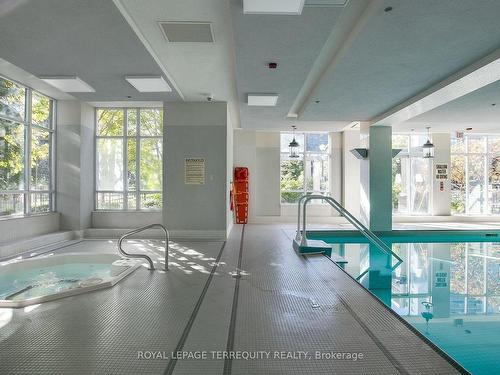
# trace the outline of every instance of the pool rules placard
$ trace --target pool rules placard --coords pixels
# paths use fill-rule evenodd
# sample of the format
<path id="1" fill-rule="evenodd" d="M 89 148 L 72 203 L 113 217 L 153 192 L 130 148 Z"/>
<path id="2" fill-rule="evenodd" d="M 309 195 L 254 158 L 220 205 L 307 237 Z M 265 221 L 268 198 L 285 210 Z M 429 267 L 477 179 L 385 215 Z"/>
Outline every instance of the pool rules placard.
<path id="1" fill-rule="evenodd" d="M 447 180 L 448 178 L 448 164 L 436 164 L 435 166 L 436 172 L 436 176 L 435 174 L 436 180 Z"/>
<path id="2" fill-rule="evenodd" d="M 192 185 L 201 185 L 205 184 L 205 158 L 185 158 L 185 184 Z"/>

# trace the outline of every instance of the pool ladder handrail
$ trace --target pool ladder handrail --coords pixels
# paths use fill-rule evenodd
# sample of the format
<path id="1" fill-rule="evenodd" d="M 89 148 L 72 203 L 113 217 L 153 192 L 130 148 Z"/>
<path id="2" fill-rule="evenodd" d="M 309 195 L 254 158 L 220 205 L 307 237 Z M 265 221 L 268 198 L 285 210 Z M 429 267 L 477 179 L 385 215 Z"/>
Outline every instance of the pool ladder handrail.
<path id="1" fill-rule="evenodd" d="M 298 205 L 298 217 L 296 238 L 297 242 L 300 242 L 301 246 L 307 246 L 306 225 L 306 211 L 307 203 L 312 200 L 324 200 L 357 229 L 362 234 L 367 238 L 369 242 L 385 253 L 397 259 L 396 264 L 392 265 L 391 258 L 388 259 L 388 268 L 396 269 L 403 261 L 396 253 L 377 236 L 365 226 L 355 217 L 338 202 L 332 197 L 318 194 L 316 195 L 304 195 L 299 198 Z M 303 206 L 302 215 L 302 233 L 300 229 L 301 209 L 301 205 Z"/>
<path id="2" fill-rule="evenodd" d="M 129 231 L 122 236 L 118 241 L 118 249 L 121 255 L 128 258 L 140 258 L 145 259 L 149 264 L 149 270 L 155 270 L 154 264 L 152 260 L 148 255 L 144 254 L 133 254 L 125 252 L 122 246 L 122 242 L 127 238 L 133 235 L 143 231 L 149 229 L 157 227 L 161 228 L 164 232 L 165 236 L 165 263 L 164 270 L 168 271 L 169 244 L 170 236 L 168 230 L 161 224 L 152 224 Z"/>

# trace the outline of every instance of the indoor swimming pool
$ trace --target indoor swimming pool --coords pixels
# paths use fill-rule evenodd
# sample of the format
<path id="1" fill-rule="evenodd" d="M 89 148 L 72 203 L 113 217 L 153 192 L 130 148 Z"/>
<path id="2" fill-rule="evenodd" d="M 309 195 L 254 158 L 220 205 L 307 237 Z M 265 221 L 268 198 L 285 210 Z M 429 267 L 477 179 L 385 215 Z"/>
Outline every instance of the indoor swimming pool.
<path id="1" fill-rule="evenodd" d="M 385 233 L 380 236 L 404 262 L 393 270 L 386 268 L 386 256 L 352 232 L 337 233 L 309 232 L 307 238 L 320 239 L 334 245 L 333 251 L 348 260 L 345 270 L 427 338 L 473 374 L 485 374 L 500 373 L 500 365 L 498 361 L 500 329 L 500 243 L 495 232 L 457 232 L 439 231 L 414 233 L 407 231 Z"/>

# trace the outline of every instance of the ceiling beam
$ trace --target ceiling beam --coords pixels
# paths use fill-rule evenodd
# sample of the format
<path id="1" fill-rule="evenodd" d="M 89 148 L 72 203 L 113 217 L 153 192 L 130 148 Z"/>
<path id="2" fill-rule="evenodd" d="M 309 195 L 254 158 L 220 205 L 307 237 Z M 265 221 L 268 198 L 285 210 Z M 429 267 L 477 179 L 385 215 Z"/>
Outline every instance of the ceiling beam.
<path id="1" fill-rule="evenodd" d="M 158 55 L 147 39 L 143 34 L 133 19 L 124 5 L 121 0 L 113 0 L 113 2 L 127 22 L 147 50 L 168 79 L 171 85 L 179 95 L 184 102 L 186 98 L 169 72 L 163 64 L 160 59 Z"/>
<path id="2" fill-rule="evenodd" d="M 394 107 L 370 121 L 371 125 L 388 125 L 393 126 L 409 120 L 468 94 L 490 84 L 500 80 L 500 48 L 469 66 L 459 71 L 442 81 L 419 94 Z"/>
<path id="3" fill-rule="evenodd" d="M 290 118 L 297 118 L 301 116 L 307 105 L 312 99 L 322 81 L 326 74 L 332 72 L 341 58 L 350 47 L 368 20 L 382 5 L 382 0 L 351 0 L 344 9 L 338 21 L 333 28 L 325 44 L 322 48 L 287 115 Z"/>

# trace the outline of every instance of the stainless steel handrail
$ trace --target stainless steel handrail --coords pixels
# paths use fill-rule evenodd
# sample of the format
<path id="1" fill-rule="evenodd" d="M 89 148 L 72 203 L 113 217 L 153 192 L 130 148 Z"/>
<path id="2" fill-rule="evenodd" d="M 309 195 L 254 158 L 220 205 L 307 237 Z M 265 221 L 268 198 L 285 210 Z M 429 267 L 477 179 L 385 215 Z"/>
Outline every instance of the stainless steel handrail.
<path id="1" fill-rule="evenodd" d="M 155 270 L 152 258 L 145 254 L 131 254 L 124 251 L 122 247 L 122 242 L 127 238 L 133 235 L 143 231 L 151 228 L 158 227 L 164 231 L 165 235 L 165 265 L 164 270 L 168 271 L 169 242 L 170 237 L 167 229 L 161 224 L 153 224 L 145 226 L 133 230 L 126 233 L 118 239 L 118 249 L 121 255 L 130 258 L 141 258 L 146 259 L 149 264 L 149 270 Z"/>
<path id="2" fill-rule="evenodd" d="M 297 226 L 296 239 L 298 242 L 301 238 L 300 224 L 301 212 L 301 207 L 302 201 L 310 195 L 304 195 L 300 197 L 298 201 L 298 215 Z"/>
<path id="3" fill-rule="evenodd" d="M 388 261 L 388 266 L 393 269 L 399 266 L 404 261 L 395 253 L 377 236 L 367 228 L 356 218 L 338 202 L 333 198 L 329 196 L 319 195 L 304 195 L 299 200 L 299 206 L 303 200 L 303 208 L 302 212 L 303 218 L 302 235 L 300 232 L 300 206 L 299 209 L 299 223 L 297 237 L 297 241 L 299 236 L 301 237 L 301 245 L 305 246 L 307 245 L 306 228 L 306 213 L 307 203 L 311 200 L 324 200 L 351 223 L 351 224 L 367 238 L 369 242 L 385 253 L 397 259 L 397 263 L 393 266 L 390 258 Z"/>

